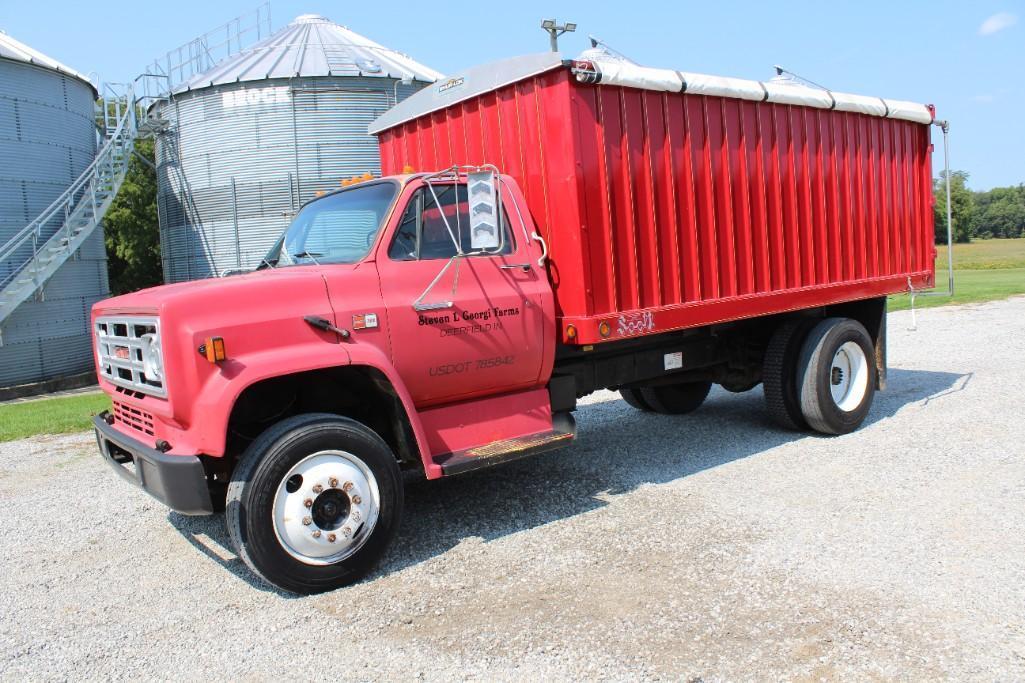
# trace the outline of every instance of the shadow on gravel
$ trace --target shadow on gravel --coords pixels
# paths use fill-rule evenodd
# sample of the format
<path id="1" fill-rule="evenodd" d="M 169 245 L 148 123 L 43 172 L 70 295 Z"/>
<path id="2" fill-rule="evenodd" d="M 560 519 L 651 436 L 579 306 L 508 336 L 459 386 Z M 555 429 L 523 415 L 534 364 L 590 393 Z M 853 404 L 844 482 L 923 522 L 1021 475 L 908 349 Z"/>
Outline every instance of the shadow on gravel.
<path id="1" fill-rule="evenodd" d="M 284 599 L 294 599 L 302 597 L 294 594 L 282 591 L 260 580 L 235 553 L 226 527 L 223 514 L 204 516 L 190 516 L 171 511 L 168 514 L 168 521 L 191 545 L 210 560 L 248 583 L 259 590 L 276 594 Z"/>
<path id="2" fill-rule="evenodd" d="M 603 496 L 623 494 L 643 485 L 665 483 L 803 439 L 834 438 L 782 430 L 767 419 L 761 389 L 734 395 L 717 388 L 698 411 L 688 416 L 666 416 L 638 412 L 618 398 L 584 406 L 577 411 L 578 439 L 574 445 L 564 450 L 434 482 L 415 480 L 407 482 L 404 520 L 390 552 L 368 581 L 441 555 L 467 538 L 482 538 L 485 542 L 604 507 Z M 888 418 L 909 404 L 946 400 L 967 387 L 972 375 L 890 368 L 887 390 L 877 394 L 865 428 Z M 232 552 L 222 516 L 190 517 L 170 513 L 169 520 L 201 553 L 257 588 L 291 597 L 262 583 Z"/>

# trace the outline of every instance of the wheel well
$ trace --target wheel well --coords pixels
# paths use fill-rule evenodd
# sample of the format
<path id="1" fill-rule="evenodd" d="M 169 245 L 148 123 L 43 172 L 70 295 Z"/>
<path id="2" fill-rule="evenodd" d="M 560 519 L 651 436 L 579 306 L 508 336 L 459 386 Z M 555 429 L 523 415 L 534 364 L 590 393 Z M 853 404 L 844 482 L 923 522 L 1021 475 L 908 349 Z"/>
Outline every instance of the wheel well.
<path id="1" fill-rule="evenodd" d="M 386 441 L 402 467 L 418 467 L 422 464 L 409 418 L 393 386 L 379 370 L 364 366 L 344 366 L 284 375 L 263 380 L 247 387 L 235 402 L 228 423 L 225 464 L 231 467 L 247 446 L 267 428 L 287 417 L 310 412 L 328 412 L 352 418 L 372 429 Z"/>

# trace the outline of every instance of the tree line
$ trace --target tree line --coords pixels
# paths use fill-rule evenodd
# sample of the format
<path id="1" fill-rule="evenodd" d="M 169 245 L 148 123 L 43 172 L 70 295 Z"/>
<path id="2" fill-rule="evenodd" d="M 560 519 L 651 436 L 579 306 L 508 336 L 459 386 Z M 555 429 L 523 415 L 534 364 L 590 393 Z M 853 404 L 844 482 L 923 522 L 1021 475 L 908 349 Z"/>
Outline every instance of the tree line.
<path id="1" fill-rule="evenodd" d="M 953 225 L 953 237 L 955 242 L 967 242 L 974 239 L 1025 237 L 1025 183 L 1015 186 L 999 187 L 986 191 L 973 191 L 967 186 L 969 175 L 966 171 L 952 171 L 950 176 L 951 206 Z M 944 172 L 934 181 L 935 242 L 944 244 L 947 240 L 946 189 Z"/>

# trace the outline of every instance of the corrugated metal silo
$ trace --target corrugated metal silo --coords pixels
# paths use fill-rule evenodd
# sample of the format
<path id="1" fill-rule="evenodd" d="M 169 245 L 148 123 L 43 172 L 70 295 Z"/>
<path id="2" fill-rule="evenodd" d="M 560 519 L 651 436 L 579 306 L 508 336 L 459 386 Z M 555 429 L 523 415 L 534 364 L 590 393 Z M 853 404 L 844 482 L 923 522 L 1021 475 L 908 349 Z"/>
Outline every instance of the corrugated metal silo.
<path id="1" fill-rule="evenodd" d="M 97 134 L 94 109 L 97 92 L 86 77 L 0 32 L 0 245 L 5 244 L 56 200 L 91 163 L 96 152 Z M 107 264 L 102 232 L 99 228 L 43 287 L 36 298 L 23 302 L 2 324 L 2 345 L 0 349 L 0 388 L 91 371 L 93 365 L 88 311 L 93 303 L 108 296 Z M 1 264 L 0 281 L 13 274 L 18 258 Z M 60 221 L 44 227 L 41 242 L 55 233 L 60 226 Z"/>
<path id="2" fill-rule="evenodd" d="M 377 140 L 367 134 L 368 124 L 392 105 L 440 77 L 439 73 L 318 15 L 302 15 L 277 33 L 174 88 L 169 99 L 156 105 L 156 113 L 168 127 L 157 137 L 158 199 L 165 281 L 174 282 L 216 276 L 228 270 L 255 266 L 289 221 L 289 214 L 319 191 L 337 188 L 341 179 L 368 171 L 380 172 Z"/>

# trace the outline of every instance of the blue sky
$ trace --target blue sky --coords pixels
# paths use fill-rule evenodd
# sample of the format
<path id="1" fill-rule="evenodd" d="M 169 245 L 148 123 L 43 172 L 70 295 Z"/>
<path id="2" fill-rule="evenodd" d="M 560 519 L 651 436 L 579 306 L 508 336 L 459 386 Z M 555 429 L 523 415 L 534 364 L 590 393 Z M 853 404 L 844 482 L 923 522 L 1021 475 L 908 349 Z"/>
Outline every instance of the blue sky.
<path id="1" fill-rule="evenodd" d="M 538 26 L 543 16 L 578 22 L 578 33 L 562 37 L 561 48 L 571 56 L 587 46 L 587 33 L 593 33 L 641 64 L 723 75 L 767 79 L 776 63 L 835 90 L 935 103 L 940 117 L 950 119 L 953 167 L 969 171 L 973 189 L 1025 182 L 1025 124 L 1019 118 L 1025 110 L 1025 1 L 983 0 L 976 2 L 786 2 L 647 2 L 591 3 L 521 0 L 514 2 L 331 2 L 323 0 L 272 0 L 272 26 L 277 29 L 301 13 L 319 13 L 445 73 L 492 60 L 547 49 L 547 37 Z M 155 57 L 258 5 L 258 0 L 203 1 L 191 0 L 103 7 L 95 3 L 4 0 L 0 3 L 0 29 L 82 72 L 95 72 L 104 81 L 129 81 Z M 943 159 L 938 155 L 933 164 L 938 171 Z"/>

